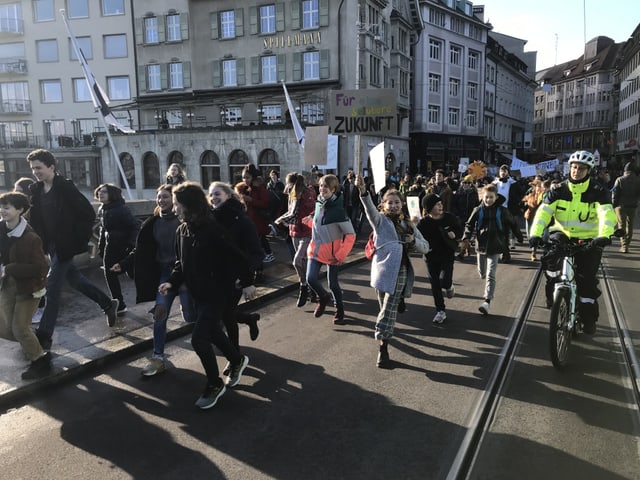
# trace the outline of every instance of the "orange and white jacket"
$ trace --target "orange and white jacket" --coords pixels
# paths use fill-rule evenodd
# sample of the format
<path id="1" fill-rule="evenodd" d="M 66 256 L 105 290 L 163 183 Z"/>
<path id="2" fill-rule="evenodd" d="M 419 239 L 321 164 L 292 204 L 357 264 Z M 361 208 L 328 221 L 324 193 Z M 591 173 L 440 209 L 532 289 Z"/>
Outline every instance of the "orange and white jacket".
<path id="1" fill-rule="evenodd" d="M 343 205 L 342 194 L 338 193 L 326 200 L 318 196 L 313 217 L 307 217 L 303 220 L 312 230 L 312 237 L 307 252 L 308 259 L 313 259 L 321 263 L 332 265 L 338 265 L 344 262 L 351 250 L 355 242 L 355 232 Z"/>

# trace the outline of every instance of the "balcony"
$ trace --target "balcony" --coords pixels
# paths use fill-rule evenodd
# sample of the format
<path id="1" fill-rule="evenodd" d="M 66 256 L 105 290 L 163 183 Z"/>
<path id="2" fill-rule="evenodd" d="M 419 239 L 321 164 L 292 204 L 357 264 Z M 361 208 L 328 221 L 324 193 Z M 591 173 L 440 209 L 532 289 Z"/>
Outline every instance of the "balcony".
<path id="1" fill-rule="evenodd" d="M 5 100 L 0 103 L 0 113 L 11 114 L 18 114 L 31 113 L 32 109 L 31 100 Z"/>
<path id="2" fill-rule="evenodd" d="M 22 58 L 4 58 L 0 60 L 0 75 L 5 74 L 26 74 L 28 73 L 26 60 Z"/>
<path id="3" fill-rule="evenodd" d="M 24 32 L 24 21 L 20 18 L 0 18 L 0 36 L 5 36 L 8 34 L 22 35 Z"/>

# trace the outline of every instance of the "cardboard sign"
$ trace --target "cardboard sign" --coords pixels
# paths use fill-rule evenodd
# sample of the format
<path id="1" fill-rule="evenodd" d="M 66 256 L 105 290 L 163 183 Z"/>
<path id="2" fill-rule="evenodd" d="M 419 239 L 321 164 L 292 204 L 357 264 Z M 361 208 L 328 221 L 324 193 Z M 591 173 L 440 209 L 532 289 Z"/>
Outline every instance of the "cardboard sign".
<path id="1" fill-rule="evenodd" d="M 333 90 L 329 92 L 329 116 L 328 121 L 332 134 L 341 135 L 397 135 L 397 94 L 395 89 L 369 89 L 365 90 Z"/>

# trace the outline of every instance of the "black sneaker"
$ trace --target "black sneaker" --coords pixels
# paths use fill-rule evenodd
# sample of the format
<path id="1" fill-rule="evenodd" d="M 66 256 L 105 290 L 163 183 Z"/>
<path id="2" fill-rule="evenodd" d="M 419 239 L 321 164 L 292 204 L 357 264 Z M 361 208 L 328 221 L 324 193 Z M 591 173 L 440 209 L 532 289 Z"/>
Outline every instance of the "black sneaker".
<path id="1" fill-rule="evenodd" d="M 324 297 L 320 297 L 318 302 L 314 311 L 314 316 L 317 318 L 321 317 L 324 313 L 327 306 L 331 297 L 328 293 Z"/>
<path id="2" fill-rule="evenodd" d="M 227 387 L 232 387 L 238 384 L 241 378 L 243 373 L 249 362 L 248 356 L 244 355 L 240 363 L 234 366 L 231 366 L 230 371 L 225 383 Z"/>
<path id="3" fill-rule="evenodd" d="M 259 334 L 259 329 L 257 323 L 260 319 L 260 313 L 251 313 L 248 318 L 247 323 L 249 327 L 250 338 L 253 342 L 258 338 Z"/>
<path id="4" fill-rule="evenodd" d="M 202 394 L 195 403 L 196 406 L 201 409 L 208 409 L 213 407 L 216 403 L 219 398 L 225 393 L 226 389 L 225 385 L 222 382 L 218 385 L 212 385 L 208 383 L 204 390 Z"/>
<path id="5" fill-rule="evenodd" d="M 117 310 L 117 317 L 124 316 L 124 315 L 128 310 L 128 309 L 124 301 L 120 301 L 119 299 Z"/>
<path id="6" fill-rule="evenodd" d="M 117 309 L 120 302 L 116 299 L 112 299 L 109 307 L 104 310 L 106 317 L 107 323 L 109 327 L 114 327 L 117 319 Z"/>
<path id="7" fill-rule="evenodd" d="M 26 371 L 22 373 L 21 378 L 24 380 L 33 380 L 42 378 L 47 376 L 51 373 L 52 369 L 51 360 L 51 353 L 47 351 L 44 355 L 32 362 Z"/>
<path id="8" fill-rule="evenodd" d="M 586 303 L 580 302 L 578 305 L 578 318 L 582 325 L 583 332 L 589 335 L 593 335 L 596 331 L 596 323 L 598 318 L 599 310 L 597 303 Z"/>
<path id="9" fill-rule="evenodd" d="M 307 302 L 309 294 L 309 289 L 307 285 L 300 285 L 299 292 L 299 293 L 296 306 L 299 308 L 304 306 Z"/>

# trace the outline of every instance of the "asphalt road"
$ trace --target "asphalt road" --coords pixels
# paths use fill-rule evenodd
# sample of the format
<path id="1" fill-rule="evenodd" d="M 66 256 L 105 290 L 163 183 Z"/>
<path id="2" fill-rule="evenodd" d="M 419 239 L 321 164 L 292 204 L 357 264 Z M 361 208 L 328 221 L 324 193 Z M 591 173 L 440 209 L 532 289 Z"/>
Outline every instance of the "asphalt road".
<path id="1" fill-rule="evenodd" d="M 377 311 L 366 262 L 340 273 L 349 324 L 334 328 L 330 308 L 322 319 L 314 319 L 311 306 L 296 309 L 294 294 L 262 307 L 261 335 L 252 343 L 244 326 L 240 336 L 251 362 L 240 384 L 225 394 L 211 411 L 199 411 L 193 404 L 205 384 L 201 366 L 186 337 L 168 345 L 171 368 L 160 376 L 145 380 L 139 373 L 146 360 L 139 356 L 107 368 L 102 373 L 59 388 L 30 404 L 0 416 L 0 471 L 5 479 L 147 478 L 302 479 L 420 479 L 445 478 L 464 434 L 470 415 L 489 378 L 535 266 L 525 260 L 526 254 L 521 248 L 512 264 L 498 267 L 498 292 L 489 318 L 477 313 L 483 286 L 471 263 L 455 264 L 456 297 L 448 302 L 448 322 L 439 327 L 430 322 L 435 313 L 425 279 L 425 267 L 419 259 L 414 260 L 420 277 L 416 294 L 408 303 L 407 312 L 399 317 L 390 352 L 395 367 L 389 371 L 375 368 L 376 346 L 372 333 Z M 606 357 L 606 368 L 594 360 L 572 377 L 557 377 L 536 334 L 543 329 L 533 321 L 522 348 L 521 371 L 516 368 L 503 409 L 494 424 L 493 453 L 502 448 L 509 456 L 480 457 L 475 478 L 495 478 L 490 472 L 500 472 L 503 478 L 534 478 L 517 465 L 546 452 L 539 470 L 556 479 L 551 467 L 562 462 L 581 466 L 579 478 L 634 478 L 627 473 L 640 470 L 631 447 L 638 431 L 624 401 L 625 391 L 614 386 L 616 354 Z M 526 436 L 528 414 L 551 431 L 558 425 L 558 414 L 573 417 L 562 424 L 570 439 L 593 438 L 585 435 L 602 434 L 608 444 L 623 438 L 626 445 L 612 461 L 626 461 L 625 468 L 611 469 L 604 454 L 590 460 L 580 448 L 562 450 L 562 439 L 548 440 L 544 429 Z M 609 347 L 606 337 L 594 336 L 594 358 Z M 573 414 L 574 401 L 580 414 Z M 540 307 L 540 321 L 546 311 Z"/>

